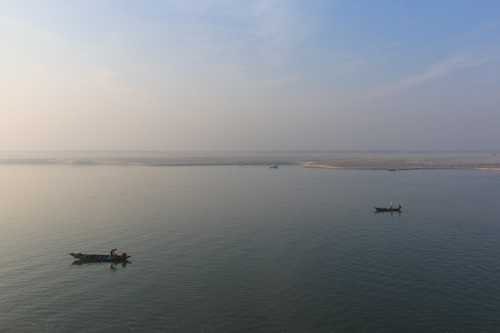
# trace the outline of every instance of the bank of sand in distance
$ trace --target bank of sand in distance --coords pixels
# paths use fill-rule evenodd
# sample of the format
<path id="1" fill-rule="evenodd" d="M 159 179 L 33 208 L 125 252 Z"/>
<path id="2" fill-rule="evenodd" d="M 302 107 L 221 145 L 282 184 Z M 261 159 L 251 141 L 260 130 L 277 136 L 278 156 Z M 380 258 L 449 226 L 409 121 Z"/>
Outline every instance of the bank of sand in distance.
<path id="1" fill-rule="evenodd" d="M 402 159 L 384 157 L 384 158 L 373 157 L 357 158 L 348 158 L 318 161 L 311 161 L 303 162 L 302 166 L 308 168 L 348 169 L 355 170 L 391 170 L 389 171 L 404 170 L 431 169 L 451 169 L 474 170 L 481 170 L 500 171 L 500 159 L 479 158 L 475 159 L 469 156 L 461 157 L 447 158 L 449 157 L 417 158 L 400 158 Z"/>

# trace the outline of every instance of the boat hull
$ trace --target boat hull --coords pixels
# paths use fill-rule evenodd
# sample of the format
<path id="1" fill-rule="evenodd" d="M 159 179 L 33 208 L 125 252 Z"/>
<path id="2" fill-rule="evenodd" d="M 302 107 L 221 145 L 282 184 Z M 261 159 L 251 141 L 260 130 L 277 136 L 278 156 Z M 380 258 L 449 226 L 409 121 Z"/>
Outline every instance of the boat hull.
<path id="1" fill-rule="evenodd" d="M 382 212 L 395 211 L 399 211 L 402 209 L 400 208 L 385 208 L 373 207 L 375 208 L 377 212 Z"/>
<path id="2" fill-rule="evenodd" d="M 129 258 L 132 257 L 127 255 L 125 256 L 117 256 L 113 258 L 110 258 L 110 255 L 87 254 L 77 253 L 69 253 L 70 255 L 79 260 L 85 261 L 100 262 L 114 262 L 125 261 Z"/>

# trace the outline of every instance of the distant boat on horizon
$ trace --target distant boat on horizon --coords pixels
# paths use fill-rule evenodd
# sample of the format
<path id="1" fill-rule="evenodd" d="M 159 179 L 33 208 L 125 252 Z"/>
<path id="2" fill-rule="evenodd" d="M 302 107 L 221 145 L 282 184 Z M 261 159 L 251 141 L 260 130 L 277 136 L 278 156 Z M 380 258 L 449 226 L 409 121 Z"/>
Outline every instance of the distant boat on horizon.
<path id="1" fill-rule="evenodd" d="M 269 167 L 272 169 L 278 169 L 278 165 L 274 165 L 274 166 Z"/>

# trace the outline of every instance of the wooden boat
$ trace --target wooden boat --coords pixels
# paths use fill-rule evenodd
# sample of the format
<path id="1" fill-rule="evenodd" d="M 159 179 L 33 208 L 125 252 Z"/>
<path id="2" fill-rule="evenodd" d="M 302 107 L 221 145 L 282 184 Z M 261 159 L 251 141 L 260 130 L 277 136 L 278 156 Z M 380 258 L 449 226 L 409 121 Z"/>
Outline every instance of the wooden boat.
<path id="1" fill-rule="evenodd" d="M 84 254 L 80 253 L 69 253 L 70 255 L 79 260 L 85 261 L 102 262 L 115 262 L 124 261 L 131 257 L 125 253 L 112 257 L 109 255 L 87 254 Z"/>
<path id="2" fill-rule="evenodd" d="M 387 208 L 373 207 L 375 208 L 377 212 L 381 212 L 396 211 L 400 211 L 402 207 L 401 206 L 400 204 L 398 207 L 392 207 L 394 208 L 388 207 Z"/>
<path id="3" fill-rule="evenodd" d="M 375 208 L 377 212 L 395 211 L 400 211 L 400 208 L 385 208 L 373 207 Z"/>

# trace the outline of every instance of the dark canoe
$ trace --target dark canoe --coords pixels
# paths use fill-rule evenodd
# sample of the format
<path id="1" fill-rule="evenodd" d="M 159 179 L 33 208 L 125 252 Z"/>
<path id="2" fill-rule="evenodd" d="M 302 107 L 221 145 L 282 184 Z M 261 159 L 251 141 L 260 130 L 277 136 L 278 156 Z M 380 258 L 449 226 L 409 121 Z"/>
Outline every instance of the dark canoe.
<path id="1" fill-rule="evenodd" d="M 385 208 L 373 207 L 375 208 L 377 212 L 381 212 L 394 211 L 400 211 L 401 209 L 400 207 L 390 208 L 391 207 Z"/>
<path id="2" fill-rule="evenodd" d="M 77 259 L 86 261 L 103 262 L 115 262 L 124 261 L 131 257 L 130 255 L 122 256 L 120 255 L 110 259 L 110 255 L 87 254 L 77 253 L 68 253 L 72 256 Z"/>

